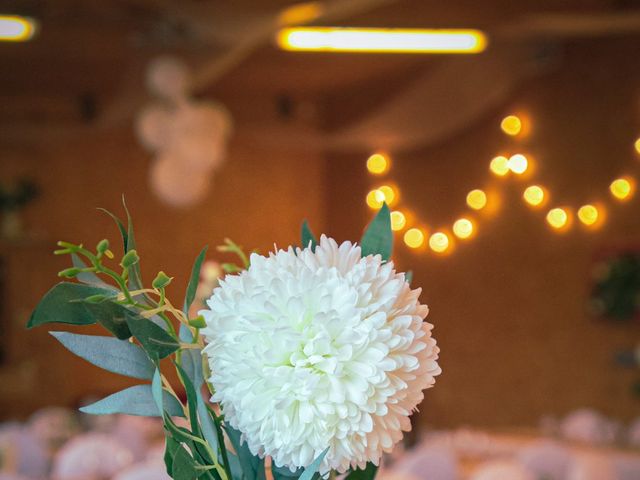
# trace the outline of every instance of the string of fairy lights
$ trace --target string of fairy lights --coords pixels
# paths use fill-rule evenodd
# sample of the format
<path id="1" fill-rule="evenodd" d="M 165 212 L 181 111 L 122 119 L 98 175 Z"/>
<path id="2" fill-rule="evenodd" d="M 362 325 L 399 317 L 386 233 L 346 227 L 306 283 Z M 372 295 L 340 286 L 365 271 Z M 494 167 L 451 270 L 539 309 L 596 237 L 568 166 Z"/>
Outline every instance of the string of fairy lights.
<path id="1" fill-rule="evenodd" d="M 454 220 L 451 224 L 431 231 L 426 226 L 425 219 L 407 205 L 400 202 L 400 190 L 389 176 L 391 168 L 391 158 L 386 153 L 378 152 L 373 154 L 367 159 L 366 166 L 368 171 L 373 177 L 384 178 L 384 182 L 379 183 L 366 194 L 366 202 L 369 207 L 377 211 L 385 201 L 391 209 L 391 225 L 393 230 L 401 234 L 405 245 L 411 249 L 418 251 L 429 250 L 436 254 L 445 255 L 451 252 L 458 241 L 463 242 L 470 240 L 476 235 L 478 228 L 477 213 L 487 208 L 490 204 L 489 193 L 481 188 L 472 189 L 466 196 L 466 205 L 471 211 Z M 594 230 L 602 226 L 605 220 L 607 210 L 604 203 L 595 201 L 575 207 L 564 205 L 553 205 L 552 201 L 554 197 L 550 189 L 539 183 L 530 183 L 523 189 L 522 199 L 529 207 L 546 212 L 545 219 L 549 227 L 556 232 L 566 232 L 576 223 L 589 230 Z M 509 156 L 501 155 L 493 157 L 489 163 L 489 171 L 497 177 L 506 179 L 511 174 L 521 176 L 530 173 L 531 157 L 524 153 L 515 153 Z M 613 179 L 609 186 L 610 197 L 617 202 L 626 202 L 632 198 L 636 188 L 636 179 L 629 174 Z M 528 135 L 531 126 L 530 122 L 524 115 L 507 115 L 500 123 L 500 128 L 507 136 L 515 138 Z M 640 154 L 640 137 L 634 143 L 635 151 Z"/>

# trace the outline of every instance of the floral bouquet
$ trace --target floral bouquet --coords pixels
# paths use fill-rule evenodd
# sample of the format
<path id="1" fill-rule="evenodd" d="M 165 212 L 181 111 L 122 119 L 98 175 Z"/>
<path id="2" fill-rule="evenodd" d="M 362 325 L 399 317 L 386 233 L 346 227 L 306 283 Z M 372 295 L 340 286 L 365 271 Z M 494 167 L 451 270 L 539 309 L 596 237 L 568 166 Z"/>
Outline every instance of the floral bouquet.
<path id="1" fill-rule="evenodd" d="M 359 246 L 350 242 L 339 244 L 323 235 L 318 242 L 306 223 L 302 223 L 302 245 L 262 256 L 254 252 L 249 258 L 230 240 L 219 250 L 236 254 L 243 265 L 225 264 L 227 275 L 213 291 L 205 309 L 194 316 L 187 314 L 193 301 L 206 248 L 196 258 L 181 309 L 164 294 L 172 278 L 160 271 L 148 288 L 143 285 L 132 223 L 127 210 L 127 226 L 111 212 L 123 239 L 123 252 L 117 267 L 108 240 L 99 241 L 94 251 L 74 243 L 60 242 L 56 255 L 70 254 L 73 265 L 58 276 L 78 281 L 57 283 L 39 302 L 28 323 L 28 328 L 50 323 L 101 324 L 112 336 L 81 335 L 67 332 L 51 332 L 68 350 L 102 369 L 145 381 L 80 409 L 87 414 L 124 414 L 162 417 L 166 439 L 165 461 L 168 474 L 176 480 L 208 479 L 213 480 L 304 480 L 325 478 L 374 479 L 383 452 L 389 452 L 411 427 L 409 417 L 441 371 L 437 362 L 439 350 L 431 334 L 432 326 L 424 321 L 429 309 L 419 302 L 420 289 L 411 290 L 406 274 L 396 272 L 390 259 L 392 244 L 389 210 L 385 204 L 365 231 Z"/>

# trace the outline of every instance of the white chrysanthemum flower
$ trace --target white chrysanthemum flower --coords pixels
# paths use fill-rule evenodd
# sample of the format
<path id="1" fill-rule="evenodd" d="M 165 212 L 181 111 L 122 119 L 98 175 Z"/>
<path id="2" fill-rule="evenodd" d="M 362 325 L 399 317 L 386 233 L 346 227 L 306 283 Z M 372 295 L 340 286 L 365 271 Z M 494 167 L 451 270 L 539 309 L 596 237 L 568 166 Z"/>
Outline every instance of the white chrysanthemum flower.
<path id="1" fill-rule="evenodd" d="M 241 432 L 253 454 L 271 456 L 277 466 L 306 467 L 329 446 L 320 470 L 344 472 L 350 467 L 364 467 L 367 461 L 378 463 L 383 451 L 388 453 L 410 427 L 409 416 L 423 398 L 422 390 L 433 385 L 441 371 L 437 363 L 439 349 L 431 335 L 432 325 L 423 321 L 429 309 L 418 302 L 420 289 L 411 290 L 402 273 L 396 273 L 392 262 L 384 263 L 379 255 L 361 258 L 361 248 L 349 242 L 341 244 L 323 236 L 314 252 L 311 248 L 281 250 L 266 257 L 252 254 L 250 268 L 239 275 L 225 277 L 207 303 L 210 309 L 201 312 L 208 325 L 202 331 L 208 343 L 204 350 L 208 357 L 212 373 L 210 380 L 216 389 L 212 400 L 222 404 L 226 422 Z"/>

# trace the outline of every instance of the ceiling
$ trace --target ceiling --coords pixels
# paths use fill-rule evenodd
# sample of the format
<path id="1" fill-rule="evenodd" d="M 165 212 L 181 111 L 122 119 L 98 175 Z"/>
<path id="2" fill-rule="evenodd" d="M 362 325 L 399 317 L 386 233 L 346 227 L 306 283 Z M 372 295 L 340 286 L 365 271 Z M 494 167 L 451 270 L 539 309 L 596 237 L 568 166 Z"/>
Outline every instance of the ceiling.
<path id="1" fill-rule="evenodd" d="M 176 53 L 188 60 L 198 79 L 195 93 L 231 101 L 236 97 L 280 96 L 287 95 L 302 99 L 343 98 L 374 79 L 399 87 L 408 73 L 424 75 L 449 60 L 441 56 L 322 54 L 281 52 L 274 48 L 270 41 L 278 12 L 296 2 L 281 0 L 237 0 L 233 2 L 209 0 L 110 0 L 58 0 L 54 2 L 4 0 L 0 13 L 19 13 L 33 16 L 41 22 L 40 34 L 28 44 L 0 43 L 0 100 L 2 107 L 0 129 L 6 132 L 24 127 L 128 120 L 146 97 L 143 80 L 145 64 L 159 54 Z M 491 49 L 502 50 L 534 40 L 622 34 L 640 35 L 640 0 L 486 0 L 482 2 L 455 0 L 335 0 L 324 2 L 327 14 L 316 23 L 324 24 L 391 27 L 472 27 L 486 30 L 492 40 Z M 372 99 L 385 93 L 372 91 Z"/>

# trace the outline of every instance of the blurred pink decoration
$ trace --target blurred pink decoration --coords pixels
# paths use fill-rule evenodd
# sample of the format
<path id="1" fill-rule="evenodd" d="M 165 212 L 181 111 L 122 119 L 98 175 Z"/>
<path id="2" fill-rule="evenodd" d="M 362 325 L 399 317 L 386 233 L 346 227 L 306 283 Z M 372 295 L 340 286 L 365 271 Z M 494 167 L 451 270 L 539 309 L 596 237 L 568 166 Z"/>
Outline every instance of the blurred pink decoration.
<path id="1" fill-rule="evenodd" d="M 50 464 L 50 456 L 47 448 L 44 442 L 36 437 L 30 429 L 21 425 L 11 423 L 0 428 L 0 471 L 5 474 L 9 474 L 22 475 L 35 478 L 44 478 L 49 470 Z"/>
<path id="2" fill-rule="evenodd" d="M 111 477 L 133 463 L 133 454 L 112 437 L 104 434 L 96 433 L 88 433 L 76 437 L 66 444 L 58 453 L 54 461 L 52 477 L 55 480 L 100 480 Z"/>
<path id="3" fill-rule="evenodd" d="M 584 453 L 576 455 L 568 474 L 567 480 L 616 480 L 615 470 L 611 460 L 606 454 L 598 453 Z"/>
<path id="4" fill-rule="evenodd" d="M 132 454 L 135 461 L 140 461 L 146 458 L 151 445 L 155 444 L 159 440 L 164 438 L 163 433 L 162 425 L 158 418 L 123 415 L 119 415 L 112 431 L 111 434 L 117 442 L 128 449 Z"/>
<path id="5" fill-rule="evenodd" d="M 412 451 L 399 458 L 392 469 L 381 478 L 385 480 L 389 478 L 425 480 L 457 480 L 459 476 L 458 465 L 458 461 L 454 452 L 447 448 L 435 446 L 425 446 Z"/>
<path id="6" fill-rule="evenodd" d="M 489 461 L 479 466 L 477 470 L 471 475 L 470 480 L 537 480 L 536 476 L 517 463 L 510 461 L 497 460 L 495 461 Z"/>
<path id="7" fill-rule="evenodd" d="M 161 151 L 167 148 L 171 141 L 172 135 L 172 127 L 173 117 L 171 111 L 166 107 L 157 103 L 153 103 L 142 109 L 136 117 L 135 126 L 135 131 L 138 139 L 144 148 L 153 153 Z"/>
<path id="8" fill-rule="evenodd" d="M 163 56 L 157 58 L 151 62 L 147 70 L 147 88 L 154 94 L 158 96 L 175 102 L 179 102 L 185 98 L 188 94 L 190 75 L 188 68 L 180 59 L 169 56 Z"/>
<path id="9" fill-rule="evenodd" d="M 48 407 L 37 411 L 29 418 L 28 427 L 35 437 L 40 440 L 43 444 L 51 453 L 55 452 L 74 436 L 80 432 L 80 426 L 76 412 L 66 408 L 58 407 Z"/>
<path id="10" fill-rule="evenodd" d="M 543 478 L 546 480 L 565 480 L 572 460 L 572 456 L 568 449 L 556 442 L 546 441 L 541 441 L 533 444 L 522 449 L 517 456 L 518 461 L 528 470 L 536 475 L 537 478 Z"/>
<path id="11" fill-rule="evenodd" d="M 162 462 L 148 462 L 134 465 L 126 469 L 115 476 L 112 480 L 171 480 L 171 477 L 166 472 L 165 464 Z"/>
<path id="12" fill-rule="evenodd" d="M 614 442 L 619 432 L 619 427 L 616 422 L 611 421 L 596 411 L 591 409 L 579 409 L 569 414 L 560 424 L 560 433 L 564 439 L 595 445 L 604 445 Z"/>
<path id="13" fill-rule="evenodd" d="M 628 428 L 627 433 L 627 441 L 629 445 L 636 448 L 640 448 L 640 416 L 632 422 Z"/>
<path id="14" fill-rule="evenodd" d="M 208 191 L 210 180 L 209 176 L 205 173 L 193 173 L 183 166 L 169 154 L 165 153 L 155 160 L 152 166 L 150 181 L 154 191 L 163 201 L 172 206 L 177 207 L 185 207 L 193 205 L 204 198 Z"/>

